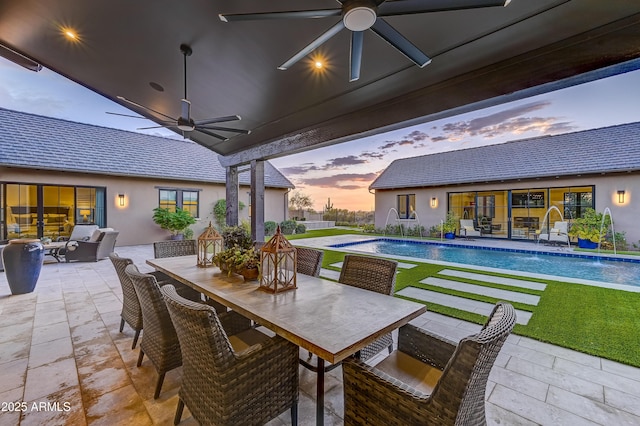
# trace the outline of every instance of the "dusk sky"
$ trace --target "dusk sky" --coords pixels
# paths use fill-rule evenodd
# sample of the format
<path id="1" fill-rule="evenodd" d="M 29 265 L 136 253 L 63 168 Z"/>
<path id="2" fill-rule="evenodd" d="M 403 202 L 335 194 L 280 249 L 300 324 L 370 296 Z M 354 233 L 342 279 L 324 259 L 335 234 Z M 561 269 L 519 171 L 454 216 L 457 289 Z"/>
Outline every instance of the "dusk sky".
<path id="1" fill-rule="evenodd" d="M 315 209 L 321 211 L 329 196 L 335 208 L 354 210 L 373 210 L 374 198 L 368 191 L 369 185 L 390 162 L 396 159 L 462 149 L 526 138 L 590 129 L 640 120 L 640 70 L 533 97 L 358 140 L 272 160 L 272 164 L 281 170 L 296 186 L 297 190 L 311 197 Z M 153 126 L 152 121 L 108 115 L 107 111 L 130 115 L 130 111 L 46 69 L 37 73 L 26 70 L 0 57 L 0 107 L 102 126 L 134 131 L 139 127 Z M 152 129 L 144 133 L 180 138 L 177 134 L 165 129 Z"/>

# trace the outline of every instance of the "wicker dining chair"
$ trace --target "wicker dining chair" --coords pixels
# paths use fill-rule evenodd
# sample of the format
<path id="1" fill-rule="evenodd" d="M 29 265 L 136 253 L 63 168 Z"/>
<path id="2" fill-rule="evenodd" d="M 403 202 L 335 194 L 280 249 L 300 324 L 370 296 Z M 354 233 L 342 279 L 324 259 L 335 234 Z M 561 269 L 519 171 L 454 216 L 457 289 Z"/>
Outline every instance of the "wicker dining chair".
<path id="1" fill-rule="evenodd" d="M 158 241 L 153 243 L 154 251 L 154 258 L 161 258 L 197 255 L 197 241 L 192 239 L 187 240 L 174 240 Z M 171 283 L 176 287 L 178 294 L 191 300 L 195 301 L 199 301 L 203 298 L 200 293 L 162 273 L 163 272 L 157 272 L 163 276 L 161 279 Z M 207 297 L 205 303 L 215 308 L 218 313 L 227 312 L 227 307 Z M 187 288 L 181 288 L 182 285 Z"/>
<path id="2" fill-rule="evenodd" d="M 292 425 L 297 425 L 297 411 L 299 378 L 298 367 L 298 347 L 278 336 L 270 337 L 252 328 L 248 319 L 232 311 L 218 315 L 209 305 L 196 304 L 179 296 L 170 284 L 161 289 L 183 350 L 183 374 L 174 424 L 179 424 L 185 404 L 197 422 L 204 425 L 263 425 L 290 408 Z"/>
<path id="3" fill-rule="evenodd" d="M 153 243 L 154 253 L 154 258 L 160 258 L 184 256 L 193 255 L 197 255 L 197 241 L 193 239 L 188 239 L 184 240 L 172 240 L 158 241 Z"/>
<path id="4" fill-rule="evenodd" d="M 343 265 L 338 282 L 360 288 L 384 294 L 393 295 L 395 286 L 397 263 L 396 261 L 366 256 L 345 254 Z M 390 354 L 393 349 L 393 339 L 391 333 L 381 337 L 376 341 L 361 349 L 359 355 L 360 359 L 364 361 L 371 358 L 387 347 Z M 307 360 L 300 358 L 299 363 L 311 371 L 317 372 L 319 368 L 311 363 L 312 354 L 309 352 Z M 324 371 L 330 371 L 340 365 L 340 363 L 324 366 Z"/>
<path id="5" fill-rule="evenodd" d="M 485 405 L 485 395 L 488 377 L 495 360 L 504 342 L 512 330 L 516 321 L 515 309 L 508 303 L 499 302 L 494 308 L 487 322 L 479 333 L 462 339 L 458 344 L 436 336 L 410 324 L 399 328 L 398 348 L 375 368 L 353 358 L 343 361 L 344 395 L 344 425 L 414 425 L 418 424 L 486 426 Z"/>
<path id="6" fill-rule="evenodd" d="M 315 249 L 302 247 L 296 247 L 297 255 L 297 259 L 296 272 L 299 273 L 315 277 L 319 276 L 321 270 L 324 253 L 323 251 Z"/>
<path id="7" fill-rule="evenodd" d="M 121 319 L 119 331 L 123 332 L 125 321 L 135 332 L 132 349 L 135 349 L 141 331 L 143 327 L 143 323 L 142 312 L 139 301 L 132 282 L 130 278 L 125 271 L 126 267 L 133 264 L 133 259 L 121 257 L 115 253 L 111 253 L 109 257 L 117 273 L 121 285 L 123 298 L 123 305 L 121 313 Z"/>
<path id="8" fill-rule="evenodd" d="M 151 361 L 159 376 L 157 382 L 154 394 L 154 400 L 159 397 L 164 379 L 166 373 L 182 365 L 182 359 L 179 341 L 157 281 L 153 275 L 140 273 L 135 265 L 131 264 L 125 268 L 125 272 L 131 279 L 141 307 L 144 327 L 144 331 L 140 345 L 140 352 L 136 366 L 141 367 L 145 353 Z"/>
<path id="9" fill-rule="evenodd" d="M 396 261 L 385 259 L 366 256 L 346 254 L 338 281 L 338 282 L 360 288 L 388 295 L 393 296 L 395 288 L 397 265 Z M 363 348 L 360 352 L 360 359 L 366 360 L 371 358 L 387 347 L 390 354 L 393 349 L 393 339 L 391 333 L 383 336 L 373 343 Z"/>

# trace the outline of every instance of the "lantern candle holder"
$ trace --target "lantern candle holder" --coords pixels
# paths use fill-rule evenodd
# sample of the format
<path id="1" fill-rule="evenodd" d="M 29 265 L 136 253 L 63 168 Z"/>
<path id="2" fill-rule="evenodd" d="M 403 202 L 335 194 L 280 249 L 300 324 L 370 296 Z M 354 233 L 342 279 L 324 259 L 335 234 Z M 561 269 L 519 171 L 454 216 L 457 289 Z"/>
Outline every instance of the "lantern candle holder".
<path id="1" fill-rule="evenodd" d="M 261 249 L 261 268 L 260 289 L 272 293 L 277 293 L 297 289 L 296 279 L 297 249 L 282 235 L 279 225 L 275 234 Z"/>
<path id="2" fill-rule="evenodd" d="M 214 266 L 214 259 L 217 253 L 223 252 L 223 239 L 217 231 L 215 230 L 210 222 L 208 227 L 206 227 L 203 233 L 197 238 L 197 267 L 207 267 Z"/>

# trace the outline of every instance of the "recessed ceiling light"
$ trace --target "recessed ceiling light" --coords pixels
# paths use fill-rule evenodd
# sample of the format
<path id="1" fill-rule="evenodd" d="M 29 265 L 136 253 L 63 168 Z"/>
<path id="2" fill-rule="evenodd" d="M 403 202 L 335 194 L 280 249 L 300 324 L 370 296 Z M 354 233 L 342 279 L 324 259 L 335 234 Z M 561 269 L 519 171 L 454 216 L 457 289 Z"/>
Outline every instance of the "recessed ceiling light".
<path id="1" fill-rule="evenodd" d="M 78 33 L 73 29 L 69 27 L 62 27 L 61 30 L 62 33 L 65 38 L 73 42 L 79 42 L 80 40 Z"/>
<path id="2" fill-rule="evenodd" d="M 315 61 L 314 66 L 315 64 L 315 68 L 319 69 L 323 68 L 324 65 L 323 64 L 321 61 Z"/>

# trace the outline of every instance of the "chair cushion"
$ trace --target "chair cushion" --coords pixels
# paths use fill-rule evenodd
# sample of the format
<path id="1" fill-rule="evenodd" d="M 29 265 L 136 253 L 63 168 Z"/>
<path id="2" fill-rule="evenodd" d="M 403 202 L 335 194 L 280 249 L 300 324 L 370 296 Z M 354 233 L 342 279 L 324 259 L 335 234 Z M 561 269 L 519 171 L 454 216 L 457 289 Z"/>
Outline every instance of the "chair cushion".
<path id="1" fill-rule="evenodd" d="M 464 226 L 464 229 L 469 232 L 473 231 L 476 229 L 472 226 Z"/>
<path id="2" fill-rule="evenodd" d="M 259 331 L 254 329 L 250 329 L 241 332 L 234 335 L 228 336 L 229 341 L 231 344 L 234 352 L 239 353 L 243 351 L 256 344 L 261 344 L 266 342 L 270 340 L 270 337 Z"/>
<path id="3" fill-rule="evenodd" d="M 553 228 L 550 231 L 550 233 L 554 233 L 557 234 L 561 231 L 559 229 Z"/>
<path id="4" fill-rule="evenodd" d="M 379 370 L 401 381 L 411 387 L 426 394 L 431 394 L 442 374 L 442 371 L 428 364 L 426 364 L 401 351 L 395 350 L 381 362 L 374 367 Z"/>
<path id="5" fill-rule="evenodd" d="M 99 241 L 98 240 L 102 232 L 100 229 L 95 229 L 97 230 L 94 230 L 90 237 L 88 241 L 93 242 Z"/>

